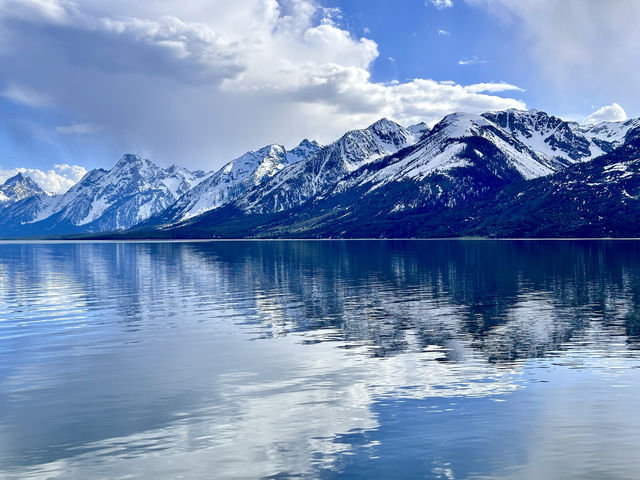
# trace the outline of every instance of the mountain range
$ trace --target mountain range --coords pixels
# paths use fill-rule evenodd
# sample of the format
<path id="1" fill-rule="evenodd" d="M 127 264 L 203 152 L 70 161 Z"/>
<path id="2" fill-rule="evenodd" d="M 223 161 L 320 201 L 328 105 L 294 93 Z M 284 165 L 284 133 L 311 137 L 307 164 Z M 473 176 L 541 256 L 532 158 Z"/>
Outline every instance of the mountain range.
<path id="1" fill-rule="evenodd" d="M 481 114 L 452 113 L 430 128 L 423 123 L 406 127 L 384 118 L 364 129 L 350 131 L 326 147 L 305 139 L 291 151 L 276 143 L 237 157 L 215 172 L 190 171 L 175 165 L 164 169 L 135 155 L 125 154 L 111 170 L 93 169 L 68 191 L 60 196 L 47 193 L 22 173 L 8 179 L 0 188 L 0 236 L 4 238 L 77 236 L 108 238 L 389 238 L 472 236 L 509 237 L 640 236 L 640 119 L 584 125 L 568 122 L 539 110 L 509 110 Z"/>

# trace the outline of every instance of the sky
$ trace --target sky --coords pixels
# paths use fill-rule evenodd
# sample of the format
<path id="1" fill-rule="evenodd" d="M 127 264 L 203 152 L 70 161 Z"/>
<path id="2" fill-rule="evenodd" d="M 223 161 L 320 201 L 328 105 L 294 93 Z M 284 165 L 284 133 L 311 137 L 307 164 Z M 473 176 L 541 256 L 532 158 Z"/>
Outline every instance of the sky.
<path id="1" fill-rule="evenodd" d="M 124 153 L 136 153 L 162 166 L 174 164 L 210 172 L 245 152 L 276 142 L 291 148 L 305 137 L 327 144 L 349 129 L 363 128 L 384 116 L 406 125 L 424 121 L 431 126 L 452 111 L 478 112 L 507 108 L 536 108 L 569 120 L 593 122 L 640 116 L 640 98 L 635 93 L 640 80 L 640 33 L 636 27 L 640 3 L 634 0 L 403 0 L 190 0 L 186 2 L 159 0 L 0 0 L 0 181 L 19 170 L 28 173 L 48 191 L 64 192 L 90 168 L 111 168 Z"/>

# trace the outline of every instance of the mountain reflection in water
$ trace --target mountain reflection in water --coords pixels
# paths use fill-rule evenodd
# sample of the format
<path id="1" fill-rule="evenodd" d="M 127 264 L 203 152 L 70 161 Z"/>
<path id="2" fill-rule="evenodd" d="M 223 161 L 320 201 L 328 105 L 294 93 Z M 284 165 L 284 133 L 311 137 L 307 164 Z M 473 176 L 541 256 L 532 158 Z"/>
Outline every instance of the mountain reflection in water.
<path id="1" fill-rule="evenodd" d="M 640 330 L 640 242 L 630 241 L 242 241 L 187 243 L 0 243 L 0 476 L 10 478 L 311 478 L 636 478 L 640 440 L 638 349 Z"/>

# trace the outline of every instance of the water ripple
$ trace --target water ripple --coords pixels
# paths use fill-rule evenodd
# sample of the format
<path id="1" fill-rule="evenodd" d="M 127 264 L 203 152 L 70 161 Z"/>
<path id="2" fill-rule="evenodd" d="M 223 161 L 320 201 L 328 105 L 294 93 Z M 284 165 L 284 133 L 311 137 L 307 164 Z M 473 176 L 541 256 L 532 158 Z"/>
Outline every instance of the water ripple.
<path id="1" fill-rule="evenodd" d="M 479 242 L 473 241 L 375 242 L 60 243 L 0 244 L 0 476 L 6 478 L 208 478 L 322 478 L 538 478 L 635 477 L 640 465 L 632 451 L 640 445 L 640 417 L 635 412 L 640 386 L 640 242 Z"/>

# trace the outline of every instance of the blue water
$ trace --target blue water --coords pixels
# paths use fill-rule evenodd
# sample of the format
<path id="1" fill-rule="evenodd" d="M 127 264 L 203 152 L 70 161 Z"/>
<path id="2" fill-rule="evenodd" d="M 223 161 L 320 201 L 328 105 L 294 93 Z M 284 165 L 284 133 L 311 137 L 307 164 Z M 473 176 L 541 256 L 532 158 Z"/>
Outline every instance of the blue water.
<path id="1" fill-rule="evenodd" d="M 466 241 L 418 241 L 125 243 L 0 243 L 0 478 L 75 479 L 260 479 L 392 479 L 638 479 L 640 463 L 640 241 Z"/>

